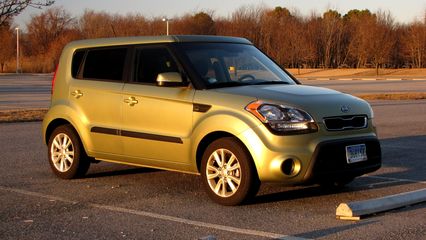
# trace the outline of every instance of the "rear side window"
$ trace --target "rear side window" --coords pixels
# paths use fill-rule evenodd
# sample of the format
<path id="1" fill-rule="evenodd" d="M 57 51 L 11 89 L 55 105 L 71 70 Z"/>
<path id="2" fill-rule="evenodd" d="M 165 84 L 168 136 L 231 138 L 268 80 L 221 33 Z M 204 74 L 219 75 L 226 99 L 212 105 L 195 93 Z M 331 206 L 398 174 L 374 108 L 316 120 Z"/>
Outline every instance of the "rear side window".
<path id="1" fill-rule="evenodd" d="M 123 72 L 126 58 L 127 48 L 105 48 L 101 49 L 89 49 L 84 62 L 84 66 L 82 76 L 82 78 L 87 79 L 97 79 L 110 80 L 121 81 L 123 78 Z"/>

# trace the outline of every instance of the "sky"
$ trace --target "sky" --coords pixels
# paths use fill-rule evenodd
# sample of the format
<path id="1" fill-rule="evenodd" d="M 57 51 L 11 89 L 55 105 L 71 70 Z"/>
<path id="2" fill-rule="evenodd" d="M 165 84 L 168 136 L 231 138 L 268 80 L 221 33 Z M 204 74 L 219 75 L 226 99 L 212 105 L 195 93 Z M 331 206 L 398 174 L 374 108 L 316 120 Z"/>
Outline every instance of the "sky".
<path id="1" fill-rule="evenodd" d="M 137 13 L 149 17 L 164 17 L 171 18 L 193 12 L 214 10 L 214 16 L 228 16 L 234 11 L 242 6 L 253 5 L 263 5 L 267 7 L 273 8 L 277 6 L 285 7 L 291 10 L 296 10 L 304 16 L 308 16 L 313 12 L 322 13 L 328 9 L 336 10 L 342 14 L 346 13 L 352 9 L 368 9 L 373 12 L 381 10 L 390 12 L 397 22 L 402 23 L 409 23 L 423 18 L 426 10 L 426 0 L 264 0 L 260 1 L 252 0 L 56 0 L 54 6 L 62 6 L 75 17 L 81 16 L 85 9 L 89 9 L 97 11 L 103 11 L 115 14 Z M 37 15 L 44 10 L 29 8 L 15 18 L 15 24 L 25 29 L 25 24 L 29 22 L 32 15 Z"/>

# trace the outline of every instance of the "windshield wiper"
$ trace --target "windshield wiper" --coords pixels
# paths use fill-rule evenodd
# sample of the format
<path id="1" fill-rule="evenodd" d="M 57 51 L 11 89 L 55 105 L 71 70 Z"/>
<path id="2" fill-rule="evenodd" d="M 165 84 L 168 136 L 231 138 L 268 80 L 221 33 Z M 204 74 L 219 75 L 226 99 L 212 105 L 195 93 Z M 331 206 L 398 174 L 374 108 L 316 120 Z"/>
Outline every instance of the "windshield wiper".
<path id="1" fill-rule="evenodd" d="M 278 84 L 283 84 L 287 85 L 291 84 L 289 82 L 279 81 L 263 81 L 259 82 L 252 83 L 249 85 L 263 85 Z"/>
<path id="2" fill-rule="evenodd" d="M 245 86 L 250 84 L 239 82 L 234 81 L 230 81 L 228 82 L 218 82 L 211 84 L 208 85 L 208 88 L 217 88 L 228 87 L 241 86 Z"/>

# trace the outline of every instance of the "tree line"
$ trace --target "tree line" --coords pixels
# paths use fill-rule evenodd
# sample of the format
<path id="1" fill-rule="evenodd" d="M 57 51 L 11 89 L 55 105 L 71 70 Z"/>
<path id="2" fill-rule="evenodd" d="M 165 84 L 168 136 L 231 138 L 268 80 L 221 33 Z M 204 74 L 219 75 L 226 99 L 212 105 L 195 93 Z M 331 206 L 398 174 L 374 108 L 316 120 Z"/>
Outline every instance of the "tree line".
<path id="1" fill-rule="evenodd" d="M 405 24 L 398 24 L 390 13 L 381 11 L 372 13 L 368 10 L 351 10 L 343 15 L 335 10 L 328 10 L 321 14 L 313 13 L 309 16 L 302 16 L 298 13 L 282 7 L 270 8 L 259 6 L 242 6 L 226 17 L 216 17 L 213 11 L 202 11 L 175 17 L 169 21 L 170 34 L 201 34 L 245 37 L 270 56 L 280 65 L 287 68 L 426 68 L 426 10 L 424 19 Z M 123 15 L 87 10 L 79 17 L 72 16 L 68 11 L 60 7 L 52 7 L 37 15 L 34 15 L 26 26 L 27 31 L 20 33 L 21 45 L 21 64 L 23 72 L 50 72 L 54 70 L 63 47 L 71 40 L 110 37 L 157 35 L 166 35 L 166 24 L 161 17 L 148 18 L 138 14 Z M 15 27 L 7 20 L 0 28 L 0 71 L 15 71 L 16 37 Z"/>

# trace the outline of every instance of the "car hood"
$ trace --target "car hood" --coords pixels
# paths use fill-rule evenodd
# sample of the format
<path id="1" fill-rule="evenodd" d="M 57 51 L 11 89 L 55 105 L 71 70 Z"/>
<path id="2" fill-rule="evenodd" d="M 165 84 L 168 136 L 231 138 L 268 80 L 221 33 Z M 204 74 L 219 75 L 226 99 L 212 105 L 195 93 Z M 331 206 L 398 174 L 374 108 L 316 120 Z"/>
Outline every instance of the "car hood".
<path id="1" fill-rule="evenodd" d="M 325 117 L 347 115 L 355 115 L 364 114 L 371 118 L 372 114 L 371 108 L 367 102 L 348 94 L 325 88 L 302 85 L 250 85 L 248 86 L 234 87 L 215 89 L 215 91 L 231 94 L 245 96 L 250 96 L 262 101 L 294 107 L 300 108 L 306 111 L 317 119 L 321 119 Z"/>

